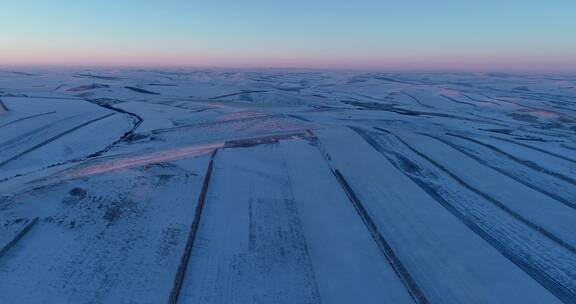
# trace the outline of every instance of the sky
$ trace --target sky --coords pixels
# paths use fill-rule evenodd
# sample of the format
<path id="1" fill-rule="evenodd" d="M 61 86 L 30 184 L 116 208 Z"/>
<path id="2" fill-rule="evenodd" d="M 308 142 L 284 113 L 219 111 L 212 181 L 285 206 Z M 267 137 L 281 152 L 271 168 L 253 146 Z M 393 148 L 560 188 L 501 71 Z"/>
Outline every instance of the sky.
<path id="1" fill-rule="evenodd" d="M 80 0 L 3 0 L 0 7 L 0 65 L 56 65 L 184 67 L 263 67 L 422 70 L 553 70 L 576 71 L 576 1 L 572 0 L 334 0 L 102 0 L 95 1 Z"/>

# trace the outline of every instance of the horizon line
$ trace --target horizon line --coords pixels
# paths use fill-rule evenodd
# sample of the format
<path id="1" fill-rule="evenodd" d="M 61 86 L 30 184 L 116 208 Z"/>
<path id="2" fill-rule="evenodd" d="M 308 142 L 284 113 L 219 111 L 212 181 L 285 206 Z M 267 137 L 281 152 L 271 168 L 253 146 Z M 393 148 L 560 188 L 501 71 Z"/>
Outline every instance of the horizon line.
<path id="1" fill-rule="evenodd" d="M 383 67 L 323 67 L 301 66 L 248 66 L 204 65 L 184 64 L 180 65 L 170 64 L 152 64 L 148 65 L 144 64 L 90 64 L 70 63 L 66 64 L 60 63 L 0 63 L 0 69 L 25 68 L 23 69 L 46 68 L 59 68 L 63 69 L 68 68 L 106 69 L 145 70 L 177 69 L 190 70 L 214 69 L 233 70 L 307 70 L 311 71 L 342 72 L 401 73 L 498 73 L 521 74 L 546 73 L 565 74 L 576 74 L 576 68 L 567 67 L 562 69 L 548 68 L 533 68 L 529 67 L 515 68 L 487 68 L 465 67 L 448 67 L 444 68 L 432 67 L 423 67 L 419 68 L 411 67 Z"/>

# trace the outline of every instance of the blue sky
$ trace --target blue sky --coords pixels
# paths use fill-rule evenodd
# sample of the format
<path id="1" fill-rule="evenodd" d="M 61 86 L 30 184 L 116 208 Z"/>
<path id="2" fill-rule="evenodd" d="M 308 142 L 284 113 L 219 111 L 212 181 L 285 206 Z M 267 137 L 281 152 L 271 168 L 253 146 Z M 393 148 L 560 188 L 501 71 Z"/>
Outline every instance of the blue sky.
<path id="1" fill-rule="evenodd" d="M 537 1 L 497 0 L 474 1 L 436 0 L 375 1 L 369 0 L 342 1 L 308 0 L 275 1 L 254 0 L 238 1 L 226 0 L 198 1 L 169 0 L 165 1 L 135 0 L 111 1 L 22 0 L 3 3 L 0 21 L 0 64 L 59 64 L 191 66 L 259 66 L 366 68 L 407 68 L 518 69 L 559 69 L 576 68 L 576 1 L 560 0 Z"/>

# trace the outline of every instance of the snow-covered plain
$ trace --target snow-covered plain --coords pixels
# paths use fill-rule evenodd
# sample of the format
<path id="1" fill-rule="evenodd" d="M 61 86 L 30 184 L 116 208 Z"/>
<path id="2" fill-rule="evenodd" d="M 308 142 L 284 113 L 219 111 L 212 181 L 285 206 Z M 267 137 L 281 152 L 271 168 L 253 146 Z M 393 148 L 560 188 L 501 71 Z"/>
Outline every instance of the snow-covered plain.
<path id="1" fill-rule="evenodd" d="M 469 73 L 378 73 L 283 70 L 190 70 L 62 69 L 0 70 L 0 303 L 494 303 L 576 303 L 576 76 Z"/>

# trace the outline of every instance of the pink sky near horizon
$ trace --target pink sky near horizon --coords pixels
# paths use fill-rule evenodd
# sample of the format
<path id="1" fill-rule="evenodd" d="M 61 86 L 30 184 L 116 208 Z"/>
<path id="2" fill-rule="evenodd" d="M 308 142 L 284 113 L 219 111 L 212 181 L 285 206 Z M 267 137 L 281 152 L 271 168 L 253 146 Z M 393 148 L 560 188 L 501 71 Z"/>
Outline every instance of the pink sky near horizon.
<path id="1" fill-rule="evenodd" d="M 18 66 L 23 65 L 108 66 L 129 67 L 219 67 L 242 68 L 308 68 L 331 69 L 386 69 L 409 70 L 419 69 L 424 70 L 458 70 L 491 71 L 509 70 L 514 71 L 567 71 L 576 70 L 576 58 L 563 54 L 555 56 L 544 56 L 536 54 L 531 54 L 520 56 L 512 54 L 490 55 L 431 54 L 427 56 L 395 53 L 370 54 L 353 58 L 336 54 L 301 56 L 291 56 L 279 54 L 275 56 L 268 54 L 251 54 L 219 55 L 206 52 L 175 53 L 143 52 L 134 51 L 130 52 L 79 51 L 71 50 L 38 51 L 30 50 L 0 50 L 0 65 Z"/>

